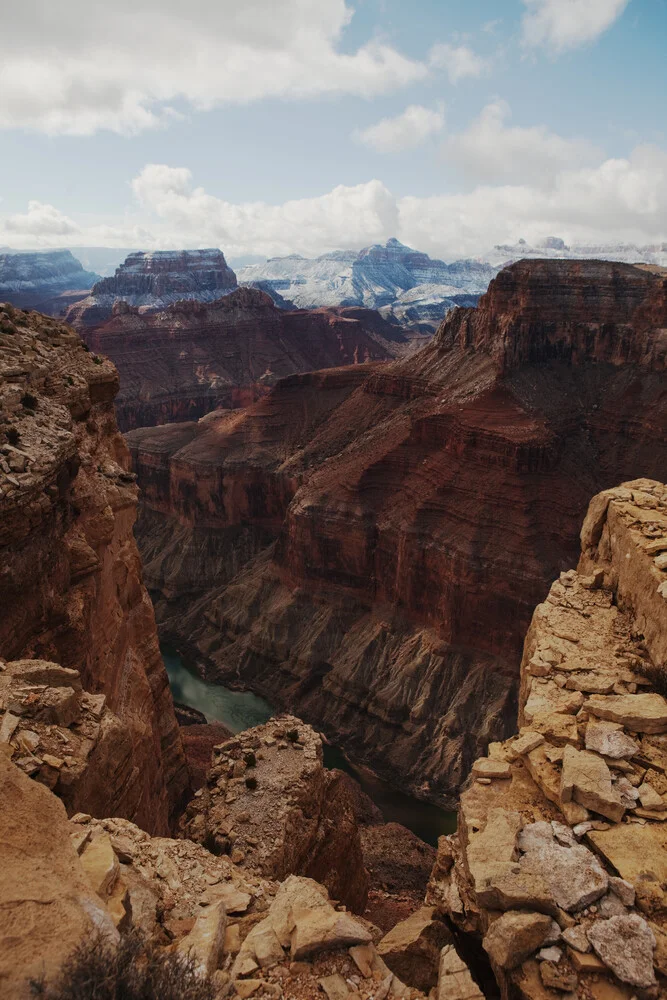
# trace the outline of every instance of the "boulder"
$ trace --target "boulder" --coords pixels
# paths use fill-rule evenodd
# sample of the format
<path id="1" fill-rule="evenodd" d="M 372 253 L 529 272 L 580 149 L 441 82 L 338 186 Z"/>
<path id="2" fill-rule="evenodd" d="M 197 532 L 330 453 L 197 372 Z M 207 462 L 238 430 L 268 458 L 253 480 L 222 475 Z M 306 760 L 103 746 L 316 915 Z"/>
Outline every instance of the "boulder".
<path id="1" fill-rule="evenodd" d="M 551 929 L 551 918 L 544 914 L 520 911 L 503 913 L 490 927 L 482 942 L 483 947 L 494 965 L 509 971 L 519 965 L 543 944 Z"/>
<path id="2" fill-rule="evenodd" d="M 453 944 L 448 944 L 443 947 L 440 956 L 437 991 L 434 1000 L 483 1000 L 483 994 L 472 978 L 469 968 L 457 953 Z"/>
<path id="3" fill-rule="evenodd" d="M 658 693 L 649 693 L 605 696 L 601 695 L 593 696 L 585 702 L 585 710 L 599 718 L 619 723 L 632 732 L 650 734 L 658 734 L 667 732 L 667 701 Z"/>
<path id="4" fill-rule="evenodd" d="M 656 946 L 656 939 L 647 922 L 637 914 L 629 914 L 595 922 L 588 930 L 588 938 L 598 956 L 611 971 L 622 981 L 640 988 L 649 988 L 656 983 L 653 962 L 653 953 Z"/>
<path id="5" fill-rule="evenodd" d="M 117 934 L 105 906 L 91 888 L 75 848 L 71 843 L 69 826 L 64 806 L 50 791 L 27 777 L 0 753 L 0 947 L 0 994 L 4 1000 L 23 1000 L 29 996 L 28 979 L 44 976 L 47 984 L 52 982 L 63 961 L 82 939 L 97 930 L 116 940 Z"/>
<path id="6" fill-rule="evenodd" d="M 614 759 L 632 758 L 639 750 L 639 745 L 626 734 L 619 723 L 604 721 L 594 719 L 587 724 L 585 734 L 585 745 L 587 750 L 594 751 L 606 757 Z"/>
<path id="7" fill-rule="evenodd" d="M 331 906 L 327 909 L 318 907 L 317 909 L 295 909 L 293 913 L 295 924 L 291 944 L 291 957 L 297 961 L 319 952 L 349 947 L 354 945 L 371 943 L 372 939 L 371 933 L 355 919 L 345 912 L 336 912 Z"/>
<path id="8" fill-rule="evenodd" d="M 178 951 L 193 958 L 196 971 L 201 975 L 210 975 L 217 969 L 222 954 L 227 920 L 224 907 L 220 902 L 209 907 L 197 918 L 193 928 L 178 944 Z"/>
<path id="9" fill-rule="evenodd" d="M 561 780 L 561 801 L 566 804 L 574 799 L 579 805 L 599 813 L 614 822 L 620 822 L 625 811 L 619 791 L 612 786 L 611 774 L 607 765 L 601 757 L 588 751 L 580 751 L 569 745 L 564 750 Z"/>
<path id="10" fill-rule="evenodd" d="M 406 984 L 426 993 L 437 984 L 441 949 L 452 940 L 451 932 L 442 920 L 434 919 L 434 909 L 430 907 L 422 907 L 404 920 L 396 924 L 377 945 L 377 951 L 388 967 L 393 972 Z"/>

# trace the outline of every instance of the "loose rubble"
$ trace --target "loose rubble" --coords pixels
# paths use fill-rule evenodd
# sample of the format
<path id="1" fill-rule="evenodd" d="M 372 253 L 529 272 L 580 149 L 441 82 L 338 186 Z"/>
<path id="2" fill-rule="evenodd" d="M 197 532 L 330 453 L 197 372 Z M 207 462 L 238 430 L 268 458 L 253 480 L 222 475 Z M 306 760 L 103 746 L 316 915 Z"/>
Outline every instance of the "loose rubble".
<path id="1" fill-rule="evenodd" d="M 667 804 L 667 702 L 663 696 L 667 641 L 667 560 L 657 564 L 656 556 L 667 551 L 667 486 L 643 479 L 595 496 L 582 529 L 582 554 L 578 570 L 562 573 L 543 604 L 537 607 L 525 643 L 521 677 L 518 736 L 490 747 L 489 756 L 476 762 L 470 782 L 461 797 L 458 834 L 441 839 L 427 898 L 461 930 L 480 935 L 504 994 L 539 1000 L 565 995 L 591 1000 L 609 997 L 655 997 L 667 968 Z"/>

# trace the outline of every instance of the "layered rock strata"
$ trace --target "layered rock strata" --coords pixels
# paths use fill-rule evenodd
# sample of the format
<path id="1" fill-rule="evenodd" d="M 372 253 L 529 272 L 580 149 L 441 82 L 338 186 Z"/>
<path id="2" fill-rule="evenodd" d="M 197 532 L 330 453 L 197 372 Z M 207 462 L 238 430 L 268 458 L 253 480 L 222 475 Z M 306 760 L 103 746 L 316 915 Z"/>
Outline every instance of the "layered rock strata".
<path id="1" fill-rule="evenodd" d="M 378 314 L 365 309 L 299 311 L 287 312 L 278 308 L 263 291 L 242 287 L 211 303 L 181 302 L 150 313 L 118 301 L 111 315 L 92 324 L 91 316 L 72 311 L 68 316 L 81 332 L 91 349 L 109 356 L 120 371 L 121 387 L 116 404 L 120 429 L 194 419 L 220 407 L 235 408 L 257 401 L 280 377 L 319 368 L 393 358 L 411 344 L 399 327 L 382 319 Z"/>
<path id="2" fill-rule="evenodd" d="M 483 748 L 514 725 L 520 653 L 534 607 L 545 597 L 551 581 L 577 558 L 579 528 L 591 495 L 628 477 L 661 474 L 667 462 L 665 378 L 667 307 L 665 272 L 648 268 L 593 262 L 540 261 L 517 264 L 500 274 L 478 307 L 450 314 L 431 344 L 410 358 L 388 364 L 348 367 L 283 379 L 267 397 L 242 412 L 215 415 L 200 423 L 131 432 L 129 441 L 144 500 L 137 532 L 162 629 L 187 646 L 208 678 L 247 686 L 314 723 L 350 754 L 421 796 L 447 802 Z"/>
<path id="3" fill-rule="evenodd" d="M 537 607 L 526 639 L 522 664 L 518 733 L 510 740 L 490 746 L 489 755 L 474 762 L 470 781 L 461 797 L 458 834 L 441 840 L 427 899 L 463 930 L 480 936 L 505 996 L 546 999 L 564 993 L 581 997 L 658 996 L 667 978 L 667 829 L 667 706 L 664 673 L 667 627 L 667 522 L 667 487 L 655 481 L 637 480 L 598 495 L 592 501 L 581 533 L 582 551 L 578 569 L 562 573 L 545 602 Z"/>
<path id="4" fill-rule="evenodd" d="M 143 584 L 141 566 L 132 530 L 136 514 L 137 492 L 126 449 L 115 420 L 113 405 L 119 378 L 112 364 L 88 352 L 76 334 L 56 321 L 6 305 L 0 308 L 0 509 L 0 657 L 7 661 L 46 660 L 46 667 L 23 665 L 6 669 L 13 681 L 3 711 L 20 718 L 68 726 L 83 709 L 81 687 L 91 708 L 86 727 L 107 727 L 104 705 L 119 720 L 127 736 L 116 747 L 118 758 L 107 762 L 109 776 L 117 765 L 125 787 L 118 789 L 117 808 L 150 831 L 164 833 L 188 783 L 187 771 L 165 670 L 160 655 L 152 605 Z M 43 704 L 45 686 L 60 691 L 53 704 Z M 100 752 L 85 741 L 94 738 L 82 730 L 83 754 Z M 49 745 L 52 757 L 64 758 L 55 746 Z M 53 685 L 54 671 L 62 680 Z"/>
<path id="5" fill-rule="evenodd" d="M 236 274 L 227 264 L 223 253 L 218 249 L 171 251 L 141 251 L 131 253 L 111 277 L 104 278 L 93 285 L 88 296 L 77 304 L 68 312 L 67 321 L 80 328 L 98 325 L 111 317 L 117 302 L 123 302 L 144 312 L 158 311 L 177 301 L 188 300 L 211 302 L 228 294 L 237 287 Z"/>
<path id="6" fill-rule="evenodd" d="M 7 301 L 20 308 L 31 308 L 60 317 L 74 303 L 86 297 L 90 288 L 98 279 L 98 275 L 84 269 L 79 260 L 68 250 L 54 250 L 56 251 L 0 253 L 0 302 Z"/>

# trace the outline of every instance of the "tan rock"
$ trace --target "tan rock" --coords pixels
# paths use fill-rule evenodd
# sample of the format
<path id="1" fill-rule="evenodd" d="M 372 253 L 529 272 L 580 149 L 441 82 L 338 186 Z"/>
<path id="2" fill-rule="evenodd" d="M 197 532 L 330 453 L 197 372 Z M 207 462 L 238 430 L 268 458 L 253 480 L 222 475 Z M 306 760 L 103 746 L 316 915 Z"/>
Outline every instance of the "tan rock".
<path id="1" fill-rule="evenodd" d="M 600 718 L 619 723 L 632 732 L 651 734 L 667 733 L 667 701 L 657 693 L 636 694 L 603 696 L 599 695 L 591 697 L 585 704 L 587 711 Z"/>
<path id="2" fill-rule="evenodd" d="M 655 938 L 647 922 L 636 913 L 595 921 L 588 931 L 588 937 L 597 955 L 612 971 L 620 980 L 641 988 L 648 988 L 656 983 L 653 965 L 653 954 L 656 944 Z"/>
<path id="3" fill-rule="evenodd" d="M 543 735 L 550 743 L 560 746 L 570 743 L 576 745 L 579 740 L 579 736 L 576 721 L 572 715 L 554 712 L 543 714 L 536 714 L 532 721 L 531 728 Z"/>
<path id="4" fill-rule="evenodd" d="M 606 757 L 614 759 L 632 758 L 639 750 L 639 745 L 626 734 L 620 724 L 611 722 L 594 719 L 587 724 L 585 735 L 585 745 L 587 750 L 594 751 Z"/>
<path id="5" fill-rule="evenodd" d="M 4 1000 L 24 1000 L 29 996 L 28 979 L 44 976 L 47 984 L 51 984 L 64 959 L 82 939 L 94 933 L 95 928 L 115 939 L 117 934 L 104 905 L 91 889 L 69 835 L 70 828 L 63 805 L 51 792 L 25 775 L 0 753 L 0 936 L 0 994 Z"/>
<path id="6" fill-rule="evenodd" d="M 350 992 L 348 985 L 344 977 L 338 973 L 318 979 L 318 982 L 329 1000 L 346 1000 Z"/>
<path id="7" fill-rule="evenodd" d="M 540 716 L 554 714 L 574 715 L 582 706 L 584 702 L 584 695 L 577 691 L 571 691 L 559 687 L 554 681 L 547 679 L 533 678 L 530 693 L 525 706 L 523 715 L 527 723 L 532 724 L 532 728 L 541 731 L 535 723 Z"/>
<path id="8" fill-rule="evenodd" d="M 510 811 L 500 808 L 493 808 L 489 812 L 484 830 L 470 836 L 467 851 L 467 862 L 473 882 L 475 892 L 480 893 L 489 885 L 490 881 L 507 871 L 510 865 L 516 858 L 516 839 L 522 824 L 521 815 L 515 811 Z"/>
<path id="9" fill-rule="evenodd" d="M 235 980 L 234 988 L 238 996 L 243 1000 L 251 996 L 259 990 L 264 988 L 266 985 L 265 981 L 260 979 Z"/>
<path id="10" fill-rule="evenodd" d="M 295 909 L 293 912 L 295 927 L 292 934 L 291 955 L 294 960 L 300 960 L 318 952 L 370 943 L 372 939 L 372 934 L 349 914 L 318 908 L 316 909 Z"/>
<path id="11" fill-rule="evenodd" d="M 252 948 L 256 958 L 262 968 L 269 968 L 284 960 L 285 955 L 282 947 L 274 930 L 268 921 L 263 921 L 261 925 L 256 926 L 251 933 L 252 937 Z M 246 941 L 250 940 L 250 934 Z"/>
<path id="12" fill-rule="evenodd" d="M 568 953 L 570 960 L 576 971 L 583 973 L 608 973 L 609 971 L 606 965 L 593 953 L 583 953 L 574 949 L 570 949 Z"/>
<path id="13" fill-rule="evenodd" d="M 489 758 L 480 758 L 473 763 L 472 772 L 477 777 L 493 779 L 503 779 L 511 777 L 511 765 L 506 761 L 493 760 Z"/>
<path id="14" fill-rule="evenodd" d="M 508 746 L 507 753 L 510 760 L 515 760 L 544 743 L 545 739 L 544 735 L 535 731 L 528 730 L 524 732 Z"/>
<path id="15" fill-rule="evenodd" d="M 607 765 L 598 755 L 587 751 L 579 751 L 568 745 L 564 751 L 561 781 L 561 802 L 566 803 L 575 800 L 579 805 L 599 813 L 615 822 L 620 822 L 625 811 L 619 791 L 612 786 L 611 774 Z"/>
<path id="16" fill-rule="evenodd" d="M 581 953 L 587 953 L 591 951 L 591 946 L 587 936 L 585 930 L 580 924 L 563 930 L 561 934 L 563 940 L 572 948 Z"/>
<path id="17" fill-rule="evenodd" d="M 470 971 L 467 966 L 459 956 L 453 944 L 443 946 L 440 957 L 436 1000 L 483 1000 L 483 994 L 472 978 Z"/>
<path id="18" fill-rule="evenodd" d="M 349 953 L 364 978 L 371 978 L 373 971 L 373 961 L 375 954 L 375 948 L 371 945 L 358 945 L 350 948 Z"/>
<path id="19" fill-rule="evenodd" d="M 560 966 L 552 961 L 544 961 L 540 963 L 539 970 L 541 980 L 543 984 L 547 989 L 554 990 L 565 993 L 572 993 L 577 990 L 578 982 L 578 978 L 576 974 L 565 967 Z"/>
<path id="20" fill-rule="evenodd" d="M 661 825 L 649 824 L 643 825 L 631 824 L 615 825 L 606 831 L 591 830 L 587 835 L 597 851 L 620 875 L 626 881 L 636 886 L 638 877 L 644 872 L 654 872 L 659 882 L 667 882 L 667 829 Z"/>
<path id="21" fill-rule="evenodd" d="M 515 968 L 543 944 L 551 928 L 551 918 L 545 914 L 517 911 L 503 913 L 490 927 L 482 942 L 483 947 L 495 965 L 507 970 Z"/>
<path id="22" fill-rule="evenodd" d="M 443 921 L 434 918 L 435 910 L 431 907 L 422 907 L 404 920 L 396 924 L 382 939 L 376 947 L 377 952 L 389 968 L 404 983 L 426 993 L 437 984 L 441 949 L 452 940 L 451 933 Z"/>
<path id="23" fill-rule="evenodd" d="M 653 810 L 659 812 L 667 810 L 667 804 L 654 788 L 649 784 L 645 782 L 638 787 L 640 802 L 645 809 Z"/>
<path id="24" fill-rule="evenodd" d="M 118 859 L 113 849 L 108 833 L 100 832 L 93 837 L 85 846 L 81 856 L 81 862 L 93 890 L 102 898 L 107 898 L 111 893 L 118 877 L 120 869 Z"/>
<path id="25" fill-rule="evenodd" d="M 194 927 L 178 944 L 177 948 L 180 953 L 191 956 L 194 961 L 196 971 L 202 975 L 210 975 L 217 969 L 223 950 L 225 931 L 227 919 L 223 905 L 219 903 L 209 907 L 197 917 Z"/>

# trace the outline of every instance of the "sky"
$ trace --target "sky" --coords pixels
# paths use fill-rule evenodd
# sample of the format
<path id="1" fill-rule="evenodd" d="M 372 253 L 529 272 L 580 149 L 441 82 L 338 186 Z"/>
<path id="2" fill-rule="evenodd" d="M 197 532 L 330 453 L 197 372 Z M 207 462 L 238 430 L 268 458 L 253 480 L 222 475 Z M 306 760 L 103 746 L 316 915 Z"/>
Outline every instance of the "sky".
<path id="1" fill-rule="evenodd" d="M 299 253 L 310 257 L 336 248 L 358 248 L 393 237 L 447 260 L 480 254 L 497 244 L 559 236 L 569 243 L 659 243 L 667 240 L 667 122 L 662 104 L 667 85 L 667 0 L 353 0 L 118 0 L 112 5 L 94 0 L 22 0 L 3 9 L 3 53 L 0 62 L 0 247 L 108 246 L 147 249 L 219 246 L 231 258 Z"/>

